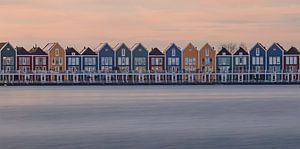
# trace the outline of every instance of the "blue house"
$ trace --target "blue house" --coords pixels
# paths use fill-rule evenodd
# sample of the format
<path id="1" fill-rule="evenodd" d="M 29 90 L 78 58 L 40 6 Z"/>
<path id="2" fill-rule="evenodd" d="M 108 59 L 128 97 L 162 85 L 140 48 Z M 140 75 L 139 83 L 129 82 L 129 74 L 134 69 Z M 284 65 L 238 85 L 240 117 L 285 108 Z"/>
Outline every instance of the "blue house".
<path id="1" fill-rule="evenodd" d="M 282 72 L 283 68 L 283 60 L 284 50 L 282 46 L 278 43 L 274 43 L 267 51 L 267 69 L 269 73 L 273 73 L 274 72 L 278 73 Z"/>
<path id="2" fill-rule="evenodd" d="M 115 53 L 112 47 L 107 43 L 101 43 L 97 48 L 98 53 L 99 65 L 99 70 L 102 72 L 112 72 L 115 68 Z"/>
<path id="3" fill-rule="evenodd" d="M 171 44 L 166 48 L 165 53 L 166 67 L 165 67 L 167 72 L 172 72 L 170 73 L 177 72 L 175 73 L 180 72 L 181 72 L 182 68 L 182 54 L 180 48 L 174 43 Z"/>
<path id="4" fill-rule="evenodd" d="M 140 43 L 136 43 L 131 49 L 132 49 L 132 60 L 133 70 L 136 72 L 140 73 L 144 73 L 148 71 L 148 53 L 147 49 L 143 46 L 144 45 Z"/>
<path id="5" fill-rule="evenodd" d="M 81 53 L 82 57 L 82 70 L 86 72 L 93 73 L 93 72 L 97 72 L 98 68 L 98 57 L 97 53 L 90 48 L 89 47 L 87 48 L 85 47 Z"/>
<path id="6" fill-rule="evenodd" d="M 232 79 L 232 73 L 233 67 L 232 63 L 233 63 L 232 57 L 232 53 L 227 50 L 226 48 L 222 47 L 222 49 L 217 53 L 216 58 L 216 72 L 220 74 L 220 75 L 217 76 L 217 80 L 224 82 L 228 81 Z"/>
<path id="7" fill-rule="evenodd" d="M 1 70 L 5 72 L 12 72 L 16 71 L 16 55 L 17 53 L 15 49 L 9 42 L 2 42 L 4 43 L 0 43 L 1 59 L 0 57 L 1 61 Z"/>
<path id="8" fill-rule="evenodd" d="M 80 72 L 81 70 L 81 63 L 82 59 L 81 58 L 81 54 L 76 50 L 72 47 L 67 47 L 66 52 L 66 70 L 73 73 Z"/>
<path id="9" fill-rule="evenodd" d="M 116 67 L 119 72 L 126 73 L 131 71 L 132 69 L 132 53 L 128 47 L 125 43 L 121 43 L 119 44 L 115 47 Z"/>
<path id="10" fill-rule="evenodd" d="M 260 43 L 257 43 L 250 51 L 250 72 L 257 73 L 263 73 L 265 72 L 267 67 L 266 62 L 266 51 L 267 51 L 265 47 Z"/>

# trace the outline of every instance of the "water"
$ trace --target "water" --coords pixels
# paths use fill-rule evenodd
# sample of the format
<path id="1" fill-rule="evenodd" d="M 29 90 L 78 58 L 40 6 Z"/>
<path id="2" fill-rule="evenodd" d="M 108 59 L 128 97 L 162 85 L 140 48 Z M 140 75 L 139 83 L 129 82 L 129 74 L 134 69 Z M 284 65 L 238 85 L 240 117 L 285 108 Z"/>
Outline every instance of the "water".
<path id="1" fill-rule="evenodd" d="M 0 149 L 7 149 L 72 149 L 76 148 L 85 149 L 114 149 L 118 148 L 127 149 L 139 148 L 154 149 L 158 148 L 169 149 L 212 149 L 296 149 L 300 148 L 300 86 L 293 86 L 118 86 L 98 87 L 94 86 L 74 87 L 0 87 Z"/>

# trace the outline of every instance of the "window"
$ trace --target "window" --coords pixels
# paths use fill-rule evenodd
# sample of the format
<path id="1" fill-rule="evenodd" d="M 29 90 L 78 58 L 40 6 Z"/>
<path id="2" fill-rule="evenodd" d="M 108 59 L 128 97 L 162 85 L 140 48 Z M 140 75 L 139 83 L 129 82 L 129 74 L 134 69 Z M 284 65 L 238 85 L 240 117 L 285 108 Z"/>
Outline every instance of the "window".
<path id="1" fill-rule="evenodd" d="M 76 65 L 79 65 L 79 57 L 69 57 L 68 60 L 68 65 L 72 66 L 71 65 L 73 66 Z"/>
<path id="2" fill-rule="evenodd" d="M 281 61 L 280 57 L 269 57 L 269 64 L 272 65 L 280 65 Z"/>
<path id="3" fill-rule="evenodd" d="M 211 58 L 207 57 L 205 59 L 205 64 L 208 65 L 210 64 L 210 59 Z"/>
<path id="4" fill-rule="evenodd" d="M 126 66 L 127 65 L 128 67 L 129 63 L 129 57 L 118 57 L 118 65 L 122 66 Z"/>
<path id="5" fill-rule="evenodd" d="M 75 55 L 77 54 L 74 52 L 72 52 L 73 57 Z"/>
<path id="6" fill-rule="evenodd" d="M 101 57 L 101 65 L 108 66 L 112 65 L 112 57 Z"/>
<path id="7" fill-rule="evenodd" d="M 174 47 L 172 50 L 172 56 L 176 56 L 176 49 Z"/>
<path id="8" fill-rule="evenodd" d="M 35 65 L 46 65 L 46 59 L 48 58 L 44 57 L 35 57 Z"/>
<path id="9" fill-rule="evenodd" d="M 28 57 L 19 57 L 19 65 L 30 65 L 30 58 Z"/>
<path id="10" fill-rule="evenodd" d="M 207 47 L 205 50 L 205 56 L 209 56 L 209 49 Z"/>
<path id="11" fill-rule="evenodd" d="M 55 50 L 55 55 L 58 56 L 59 56 L 59 49 L 57 47 Z"/>
<path id="12" fill-rule="evenodd" d="M 260 49 L 258 48 L 256 48 L 256 56 L 260 56 Z"/>
<path id="13" fill-rule="evenodd" d="M 151 65 L 162 65 L 163 63 L 163 58 L 151 58 Z"/>
<path id="14" fill-rule="evenodd" d="M 96 58 L 94 57 L 85 57 L 84 60 L 84 65 L 89 66 L 97 65 L 96 64 Z"/>
<path id="15" fill-rule="evenodd" d="M 124 56 L 125 56 L 125 49 L 122 49 L 121 51 L 121 55 Z"/>
<path id="16" fill-rule="evenodd" d="M 3 57 L 3 65 L 14 65 L 14 57 Z"/>
<path id="17" fill-rule="evenodd" d="M 168 65 L 174 65 L 172 66 L 176 65 L 179 65 L 179 58 L 168 58 Z"/>
<path id="18" fill-rule="evenodd" d="M 137 66 L 145 66 L 146 64 L 146 58 L 144 57 L 138 57 L 134 58 L 134 64 Z"/>

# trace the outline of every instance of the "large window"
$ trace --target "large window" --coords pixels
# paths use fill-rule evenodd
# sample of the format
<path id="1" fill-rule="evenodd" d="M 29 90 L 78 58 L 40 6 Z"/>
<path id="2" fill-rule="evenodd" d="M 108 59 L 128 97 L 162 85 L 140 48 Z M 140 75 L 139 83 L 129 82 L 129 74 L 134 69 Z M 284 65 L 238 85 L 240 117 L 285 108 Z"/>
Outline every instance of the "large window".
<path id="1" fill-rule="evenodd" d="M 245 57 L 235 57 L 235 65 L 246 65 L 247 63 L 247 58 Z"/>
<path id="2" fill-rule="evenodd" d="M 168 58 L 168 65 L 174 65 L 172 66 L 176 65 L 179 65 L 179 58 Z"/>
<path id="3" fill-rule="evenodd" d="M 104 66 L 111 66 L 113 63 L 112 57 L 101 57 L 101 65 Z"/>
<path id="4" fill-rule="evenodd" d="M 285 63 L 288 65 L 294 65 L 298 64 L 297 56 L 289 56 L 285 57 L 286 59 Z"/>
<path id="5" fill-rule="evenodd" d="M 14 57 L 3 57 L 3 65 L 14 65 Z"/>
<path id="6" fill-rule="evenodd" d="M 151 58 L 151 65 L 163 65 L 163 58 Z"/>
<path id="7" fill-rule="evenodd" d="M 52 60 L 52 64 L 55 65 L 62 65 L 62 57 L 53 57 Z"/>
<path id="8" fill-rule="evenodd" d="M 205 56 L 209 56 L 209 49 L 207 47 L 205 50 Z"/>
<path id="9" fill-rule="evenodd" d="M 84 60 L 84 65 L 88 66 L 95 65 L 96 65 L 96 57 L 85 57 Z"/>
<path id="10" fill-rule="evenodd" d="M 263 65 L 264 63 L 263 57 L 252 57 L 252 65 Z"/>
<path id="11" fill-rule="evenodd" d="M 260 49 L 258 48 L 256 48 L 256 56 L 260 56 Z"/>
<path id="12" fill-rule="evenodd" d="M 172 50 L 172 56 L 176 56 L 176 49 L 174 47 Z"/>
<path id="13" fill-rule="evenodd" d="M 70 66 L 74 66 L 77 65 L 75 66 L 80 65 L 79 62 L 80 58 L 78 57 L 68 57 L 68 65 Z"/>
<path id="14" fill-rule="evenodd" d="M 190 65 L 188 66 L 194 65 L 192 66 L 196 65 L 196 58 L 194 57 L 186 57 L 185 60 L 185 65 Z"/>
<path id="15" fill-rule="evenodd" d="M 134 61 L 135 66 L 142 66 L 146 65 L 146 57 L 136 57 L 135 56 Z"/>
<path id="16" fill-rule="evenodd" d="M 269 57 L 269 64 L 272 65 L 280 65 L 281 61 L 280 57 Z"/>
<path id="17" fill-rule="evenodd" d="M 30 57 L 19 57 L 19 65 L 30 65 Z"/>
<path id="18" fill-rule="evenodd" d="M 45 57 L 35 57 L 35 65 L 46 65 L 47 62 L 46 61 L 47 58 Z"/>
<path id="19" fill-rule="evenodd" d="M 125 56 L 126 53 L 124 52 L 126 52 L 125 49 L 122 49 L 121 51 L 121 55 L 124 56 Z"/>
<path id="20" fill-rule="evenodd" d="M 118 57 L 118 65 L 121 66 L 128 66 L 129 64 L 129 57 Z"/>
<path id="21" fill-rule="evenodd" d="M 218 65 L 232 65 L 229 63 L 231 63 L 230 59 L 232 58 L 230 57 L 220 57 L 218 58 L 219 60 L 218 64 L 219 63 Z"/>

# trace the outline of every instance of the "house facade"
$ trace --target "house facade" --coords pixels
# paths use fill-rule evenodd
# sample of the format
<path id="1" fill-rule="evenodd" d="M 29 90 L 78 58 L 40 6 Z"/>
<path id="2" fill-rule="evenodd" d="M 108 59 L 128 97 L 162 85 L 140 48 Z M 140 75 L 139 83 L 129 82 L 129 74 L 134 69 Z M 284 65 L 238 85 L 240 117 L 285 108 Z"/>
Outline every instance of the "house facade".
<path id="1" fill-rule="evenodd" d="M 263 73 L 265 72 L 267 67 L 266 60 L 267 50 L 266 49 L 261 43 L 257 43 L 250 51 L 249 53 L 250 55 L 250 72 L 255 73 Z"/>
<path id="2" fill-rule="evenodd" d="M 107 43 L 102 43 L 95 49 L 98 51 L 99 65 L 99 70 L 102 72 L 111 72 L 115 70 L 115 53 L 112 47 Z"/>
<path id="3" fill-rule="evenodd" d="M 284 50 L 282 46 L 277 43 L 274 43 L 267 51 L 267 59 L 266 57 L 267 63 L 267 71 L 270 73 L 274 73 L 274 72 L 278 73 L 282 72 L 283 68 L 283 60 Z"/>
<path id="4" fill-rule="evenodd" d="M 216 60 L 216 53 L 213 47 L 211 47 L 208 43 L 204 45 L 205 46 L 201 48 L 199 52 L 200 62 L 200 72 L 205 73 L 210 73 L 215 72 Z"/>
<path id="5" fill-rule="evenodd" d="M 148 52 L 146 48 L 140 43 L 135 44 L 131 49 L 132 49 L 132 62 L 133 70 L 136 72 L 140 73 L 144 73 L 148 71 Z"/>
<path id="6" fill-rule="evenodd" d="M 98 71 L 98 54 L 90 48 L 88 47 L 84 47 L 84 48 L 81 53 L 82 61 L 82 67 L 81 65 L 82 71 L 89 73 L 94 73 Z"/>
<path id="7" fill-rule="evenodd" d="M 48 54 L 39 47 L 36 46 L 32 48 L 29 52 L 32 56 L 32 70 L 37 71 L 48 71 L 48 58 L 49 60 Z"/>
<path id="8" fill-rule="evenodd" d="M 177 73 L 182 71 L 182 53 L 179 47 L 174 43 L 171 44 L 166 48 L 165 53 L 166 67 L 166 71 L 172 73 Z"/>
<path id="9" fill-rule="evenodd" d="M 31 72 L 32 70 L 32 66 L 33 66 L 32 62 L 33 62 L 31 53 L 28 52 L 25 48 L 21 47 L 16 47 L 17 55 L 17 70 L 19 70 L 19 71 L 24 73 Z"/>
<path id="10" fill-rule="evenodd" d="M 118 44 L 115 48 L 116 65 L 116 69 L 120 72 L 124 73 L 131 72 L 132 68 L 132 55 L 130 50 L 126 44 L 125 43 L 122 43 Z"/>
<path id="11" fill-rule="evenodd" d="M 291 73 L 297 73 L 299 70 L 300 52 L 296 47 L 291 47 L 289 50 L 284 52 L 284 72 Z"/>
<path id="12" fill-rule="evenodd" d="M 149 53 L 149 70 L 152 72 L 164 72 L 165 68 L 165 57 L 163 53 L 157 48 L 152 48 L 152 49 Z"/>
<path id="13" fill-rule="evenodd" d="M 249 70 L 249 54 L 244 48 L 240 47 L 233 55 L 233 72 L 236 73 L 247 73 Z"/>
<path id="14" fill-rule="evenodd" d="M 49 43 L 42 49 L 46 52 L 47 52 L 49 59 L 48 57 L 49 70 L 53 72 L 64 72 L 66 71 L 65 64 L 65 50 L 61 47 L 59 43 L 55 42 L 53 43 Z"/>
<path id="15" fill-rule="evenodd" d="M 192 44 L 190 43 L 183 49 L 182 54 L 182 66 L 183 72 L 188 73 L 194 73 L 198 72 L 199 66 L 200 65 L 199 62 L 199 57 L 198 53 L 199 55 L 197 48 Z"/>
<path id="16" fill-rule="evenodd" d="M 4 43 L 0 43 L 1 59 L 1 70 L 5 72 L 12 72 L 16 71 L 16 55 L 17 53 L 15 48 L 13 48 L 13 46 L 8 42 L 2 42 Z"/>
<path id="17" fill-rule="evenodd" d="M 227 49 L 223 47 L 217 54 L 216 59 L 216 63 L 217 67 L 216 69 L 217 73 L 232 73 L 233 66 L 232 65 L 232 55 Z"/>
<path id="18" fill-rule="evenodd" d="M 66 70 L 69 72 L 73 73 L 80 72 L 81 70 L 81 60 L 82 62 L 81 54 L 76 50 L 72 47 L 67 47 L 65 51 L 66 55 Z"/>

